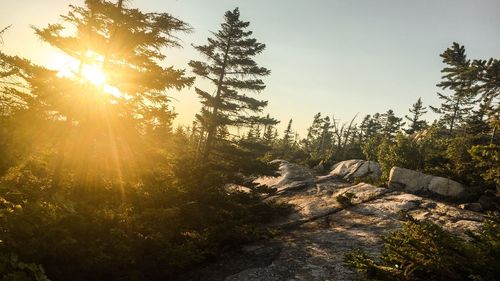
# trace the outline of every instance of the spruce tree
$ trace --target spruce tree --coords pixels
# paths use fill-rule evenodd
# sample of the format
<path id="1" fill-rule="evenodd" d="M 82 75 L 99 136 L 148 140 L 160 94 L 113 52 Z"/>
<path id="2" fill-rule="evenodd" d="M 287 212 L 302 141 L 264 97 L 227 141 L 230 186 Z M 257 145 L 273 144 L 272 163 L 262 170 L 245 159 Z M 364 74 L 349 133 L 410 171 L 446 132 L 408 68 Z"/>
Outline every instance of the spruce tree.
<path id="1" fill-rule="evenodd" d="M 395 135 L 401 128 L 404 124 L 404 122 L 402 122 L 402 118 L 396 117 L 392 109 L 389 109 L 386 113 L 382 114 L 383 122 L 383 124 L 382 131 L 385 137 L 393 138 Z"/>
<path id="2" fill-rule="evenodd" d="M 315 151 L 317 147 L 317 145 L 316 144 L 321 134 L 322 128 L 323 119 L 320 112 L 318 112 L 314 117 L 313 121 L 311 125 L 307 130 L 307 135 L 303 142 L 304 149 L 305 149 L 307 153 L 311 153 Z"/>
<path id="3" fill-rule="evenodd" d="M 66 24 L 76 27 L 76 33 L 68 35 L 66 25 L 58 24 L 50 24 L 44 28 L 34 28 L 37 35 L 44 41 L 57 48 L 79 62 L 78 76 L 85 65 L 98 65 L 106 76 L 105 83 L 118 89 L 122 98 L 113 100 L 123 104 L 130 110 L 129 115 L 143 119 L 151 108 L 161 108 L 168 104 L 168 95 L 165 91 L 173 88 L 180 89 L 193 83 L 194 78 L 185 76 L 184 71 L 160 65 L 166 57 L 162 50 L 163 48 L 181 46 L 173 33 L 180 32 L 187 32 L 192 29 L 184 22 L 166 13 L 144 13 L 137 9 L 127 7 L 123 0 L 119 0 L 115 3 L 103 0 L 86 0 L 83 6 L 70 5 L 70 11 L 61 17 Z"/>
<path id="4" fill-rule="evenodd" d="M 427 108 L 423 106 L 423 104 L 420 97 L 417 101 L 409 110 L 409 111 L 412 115 L 411 116 L 405 115 L 405 119 L 406 119 L 410 122 L 409 127 L 409 128 L 405 130 L 407 134 L 412 134 L 416 132 L 420 131 L 426 127 L 427 127 L 427 123 L 425 120 L 421 120 L 421 117 L 428 111 L 424 110 Z"/>
<path id="5" fill-rule="evenodd" d="M 476 96 L 477 92 L 474 86 L 474 82 L 476 78 L 477 73 L 471 69 L 471 62 L 467 58 L 464 47 L 454 41 L 453 45 L 440 55 L 447 66 L 440 71 L 443 72 L 442 81 L 436 85 L 444 90 L 448 89 L 452 91 L 449 95 L 438 93 L 438 96 L 442 101 L 440 108 L 429 106 L 435 112 L 441 114 L 441 121 L 448 126 L 449 132 L 452 135 L 457 126 L 461 125 L 470 115 L 476 101 Z"/>
<path id="6" fill-rule="evenodd" d="M 67 156 L 67 143 L 77 144 L 71 152 L 79 168 L 79 183 L 85 186 L 92 169 L 102 172 L 103 168 L 92 167 L 102 165 L 107 161 L 114 163 L 115 169 L 119 170 L 120 155 L 130 151 L 125 142 L 130 143 L 141 138 L 140 134 L 153 125 L 159 125 L 159 130 L 169 129 L 172 120 L 175 115 L 168 109 L 168 89 L 180 89 L 193 83 L 194 78 L 185 76 L 184 71 L 162 66 L 165 55 L 162 50 L 167 47 L 180 46 L 174 33 L 190 31 L 190 27 L 182 21 L 166 13 L 144 13 L 137 9 L 127 7 L 122 0 L 115 2 L 100 0 L 86 0 L 82 6 L 70 5 L 70 11 L 61 17 L 65 24 L 50 24 L 44 28 L 34 28 L 37 35 L 44 41 L 78 61 L 79 66 L 75 74 L 65 79 L 72 82 L 69 87 L 51 90 L 51 113 L 62 119 L 67 121 L 60 138 L 57 159 L 52 184 L 54 191 L 60 185 L 62 164 Z M 104 74 L 106 86 L 113 87 L 121 94 L 115 95 L 107 93 L 105 85 L 92 85 L 82 74 L 86 66 L 98 67 Z M 97 153 L 108 159 L 98 161 L 94 160 Z M 70 135 L 79 135 L 78 139 L 67 140 Z M 99 147 L 103 150 L 98 152 L 91 147 Z M 74 32 L 68 26 L 76 27 Z M 122 147 L 124 151 L 116 151 Z"/>
<path id="7" fill-rule="evenodd" d="M 376 135 L 381 133 L 383 125 L 383 117 L 380 113 L 376 113 L 372 115 L 374 116 L 368 115 L 366 115 L 360 125 L 360 137 L 361 135 L 363 141 L 365 141 Z"/>
<path id="8" fill-rule="evenodd" d="M 205 57 L 206 61 L 189 61 L 195 75 L 208 79 L 215 87 L 214 96 L 207 91 L 196 88 L 196 92 L 200 98 L 203 106 L 201 111 L 196 117 L 205 132 L 205 137 L 200 159 L 206 160 L 209 156 L 214 142 L 218 138 L 217 133 L 219 128 L 230 126 L 249 126 L 252 114 L 260 113 L 268 103 L 243 94 L 243 91 L 252 92 L 260 92 L 265 88 L 265 84 L 259 77 L 270 75 L 269 69 L 258 66 L 253 57 L 261 53 L 265 48 L 265 44 L 260 43 L 255 39 L 251 37 L 253 31 L 248 31 L 249 23 L 241 20 L 239 8 L 225 13 L 224 20 L 219 31 L 213 34 L 206 45 L 193 46 Z"/>
<path id="9" fill-rule="evenodd" d="M 265 144 L 270 146 L 274 144 L 276 141 L 277 135 L 276 128 L 272 125 L 268 125 L 270 126 L 266 126 L 266 127 L 263 134 L 262 139 Z"/>
<path id="10" fill-rule="evenodd" d="M 281 146 L 286 150 L 290 149 L 293 145 L 295 140 L 294 135 L 292 128 L 293 119 L 290 119 L 286 128 L 284 131 L 283 136 L 281 140 Z"/>
<path id="11" fill-rule="evenodd" d="M 270 145 L 269 146 L 275 143 L 277 136 L 277 132 L 275 126 L 278 122 L 276 119 L 275 122 L 266 123 L 264 126 L 264 128 L 263 132 L 262 139 L 266 145 Z M 267 120 L 273 120 L 272 117 L 271 119 L 268 113 L 267 116 L 264 118 Z"/>
<path id="12" fill-rule="evenodd" d="M 478 80 L 475 88 L 480 96 L 480 103 L 477 109 L 473 111 L 472 115 L 467 125 L 469 133 L 475 134 L 482 133 L 490 133 L 490 143 L 495 139 L 497 129 L 500 110 L 500 104 L 497 102 L 500 95 L 500 60 L 491 58 L 488 60 L 474 60 L 471 64 L 474 71 L 476 71 Z"/>

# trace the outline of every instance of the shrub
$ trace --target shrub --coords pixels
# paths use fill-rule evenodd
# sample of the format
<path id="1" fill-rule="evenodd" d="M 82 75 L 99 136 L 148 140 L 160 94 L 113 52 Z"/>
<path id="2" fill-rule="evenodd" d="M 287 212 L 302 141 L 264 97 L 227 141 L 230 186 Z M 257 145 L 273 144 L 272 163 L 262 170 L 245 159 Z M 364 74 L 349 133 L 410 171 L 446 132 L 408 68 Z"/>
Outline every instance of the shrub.
<path id="1" fill-rule="evenodd" d="M 361 273 L 366 279 L 383 281 L 408 280 L 455 280 L 494 281 L 500 275 L 500 216 L 496 214 L 490 214 L 485 221 L 481 230 L 477 234 L 469 233 L 469 241 L 444 230 L 440 226 L 428 221 L 419 221 L 407 216 L 402 229 L 395 232 L 385 238 L 384 249 L 379 257 L 374 259 L 360 250 L 355 250 L 345 255 L 346 264 Z"/>

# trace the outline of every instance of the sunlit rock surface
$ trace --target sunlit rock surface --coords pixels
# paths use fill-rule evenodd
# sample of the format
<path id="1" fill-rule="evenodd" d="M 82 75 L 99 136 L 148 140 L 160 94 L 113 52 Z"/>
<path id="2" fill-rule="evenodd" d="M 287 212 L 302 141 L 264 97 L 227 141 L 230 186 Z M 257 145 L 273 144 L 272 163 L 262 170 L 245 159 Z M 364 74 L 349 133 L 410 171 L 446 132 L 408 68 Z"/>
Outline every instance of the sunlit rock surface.
<path id="1" fill-rule="evenodd" d="M 417 219 L 433 221 L 446 229 L 462 235 L 467 230 L 477 230 L 483 220 L 482 214 L 400 191 L 378 187 L 365 183 L 351 184 L 334 177 L 317 181 L 317 185 L 311 185 L 311 177 L 305 176 L 306 181 L 302 184 L 303 188 L 299 190 L 281 193 L 267 199 L 290 203 L 295 211 L 288 217 L 272 226 L 282 230 L 282 235 L 269 241 L 250 245 L 245 248 L 245 256 L 254 258 L 260 256 L 263 261 L 268 261 L 263 265 L 251 266 L 233 273 L 220 280 L 236 281 L 243 280 L 357 280 L 358 274 L 343 264 L 344 253 L 359 247 L 371 255 L 377 255 L 382 250 L 383 244 L 382 237 L 402 227 L 401 213 L 405 212 Z M 348 199 L 347 203 L 340 204 L 337 199 L 338 195 Z M 299 177 L 294 177 L 293 185 L 300 186 Z M 288 164 L 281 170 L 286 172 L 292 170 Z M 301 176 L 308 173 L 300 172 Z M 241 263 L 246 263 L 244 258 Z"/>
<path id="2" fill-rule="evenodd" d="M 429 175 L 412 170 L 398 167 L 393 167 L 390 172 L 389 179 L 389 186 L 392 188 L 401 189 L 410 192 L 429 192 L 443 196 L 452 197 L 459 197 L 464 195 L 466 189 L 465 186 L 457 182 L 446 178 Z"/>
<path id="3" fill-rule="evenodd" d="M 283 160 L 275 160 L 270 163 L 279 163 L 279 176 L 273 177 L 263 177 L 259 178 L 254 181 L 257 184 L 261 185 L 265 185 L 271 188 L 275 188 L 278 193 L 285 191 L 289 191 L 301 189 L 310 186 L 314 186 L 314 177 L 312 172 L 306 167 Z"/>
<path id="4" fill-rule="evenodd" d="M 379 164 L 373 161 L 368 161 L 356 159 L 339 162 L 332 167 L 331 171 L 328 175 L 319 177 L 317 180 L 321 182 L 322 181 L 330 179 L 334 177 L 341 178 L 345 180 L 353 180 L 357 178 L 369 178 L 376 179 L 380 178 L 381 174 L 381 170 Z"/>

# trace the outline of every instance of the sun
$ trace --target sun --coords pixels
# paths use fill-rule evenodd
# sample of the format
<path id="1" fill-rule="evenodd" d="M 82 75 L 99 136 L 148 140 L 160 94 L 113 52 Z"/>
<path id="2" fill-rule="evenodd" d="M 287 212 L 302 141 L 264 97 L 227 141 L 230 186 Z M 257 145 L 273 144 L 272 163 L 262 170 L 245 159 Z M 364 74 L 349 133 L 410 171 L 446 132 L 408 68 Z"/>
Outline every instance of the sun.
<path id="1" fill-rule="evenodd" d="M 49 67 L 56 70 L 59 77 L 64 77 L 79 80 L 85 83 L 90 83 L 103 91 L 103 92 L 116 98 L 120 98 L 125 96 L 119 91 L 119 89 L 111 85 L 107 84 L 106 74 L 103 70 L 102 65 L 104 60 L 103 56 L 91 51 L 87 51 L 82 62 L 61 52 L 54 53 L 49 64 Z"/>
<path id="2" fill-rule="evenodd" d="M 92 64 L 94 65 L 89 65 L 85 64 L 82 68 L 81 74 L 82 78 L 93 84 L 97 86 L 101 86 L 105 84 L 106 80 L 106 76 L 101 67 L 98 65 Z"/>

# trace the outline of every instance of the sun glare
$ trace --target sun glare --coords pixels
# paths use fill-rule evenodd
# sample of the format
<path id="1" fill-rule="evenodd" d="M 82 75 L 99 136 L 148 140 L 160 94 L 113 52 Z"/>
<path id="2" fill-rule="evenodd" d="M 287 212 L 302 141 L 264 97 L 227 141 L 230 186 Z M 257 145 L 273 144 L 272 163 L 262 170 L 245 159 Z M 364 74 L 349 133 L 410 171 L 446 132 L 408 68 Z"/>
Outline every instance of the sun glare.
<path id="1" fill-rule="evenodd" d="M 104 72 L 102 70 L 100 66 L 96 65 L 84 65 L 82 69 L 82 70 L 81 74 L 84 79 L 97 86 L 100 86 L 104 84 L 106 80 L 106 76 Z"/>
<path id="2" fill-rule="evenodd" d="M 80 69 L 80 62 L 77 60 L 63 53 L 55 53 L 52 57 L 49 67 L 58 71 L 57 76 L 62 77 L 80 79 L 85 82 L 88 82 L 101 88 L 106 93 L 114 97 L 119 98 L 124 96 L 119 90 L 119 89 L 106 83 L 106 74 L 102 68 L 103 58 L 102 56 L 91 51 L 87 51 L 85 55 L 85 60 Z"/>

